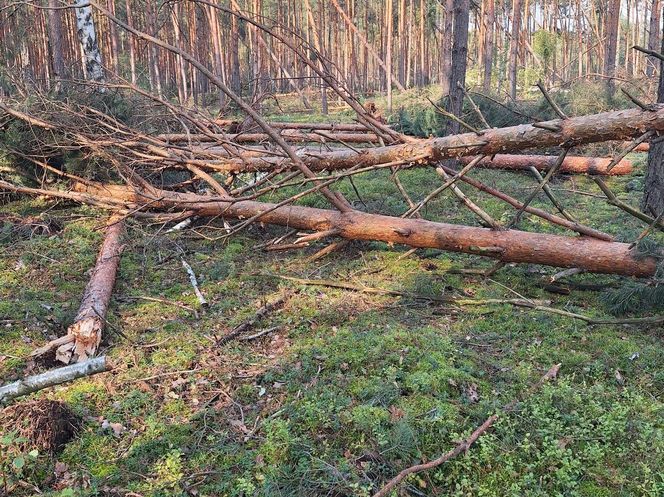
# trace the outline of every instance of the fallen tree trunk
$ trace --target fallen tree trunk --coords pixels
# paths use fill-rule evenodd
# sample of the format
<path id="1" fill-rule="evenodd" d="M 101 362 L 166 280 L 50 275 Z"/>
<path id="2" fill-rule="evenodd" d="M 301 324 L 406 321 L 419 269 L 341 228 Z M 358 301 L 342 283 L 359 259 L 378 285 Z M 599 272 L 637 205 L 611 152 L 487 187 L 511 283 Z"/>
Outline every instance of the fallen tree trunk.
<path id="1" fill-rule="evenodd" d="M 105 355 L 79 363 L 59 368 L 26 378 L 4 386 L 0 387 L 0 404 L 14 399 L 18 397 L 27 395 L 49 387 L 57 385 L 83 377 L 105 372 L 110 370 Z"/>
<path id="2" fill-rule="evenodd" d="M 299 143 L 314 142 L 320 143 L 325 142 L 368 143 L 380 143 L 379 137 L 372 133 L 332 132 L 321 131 L 308 133 L 297 130 L 286 129 L 280 132 L 281 137 L 287 141 Z M 157 136 L 161 140 L 173 143 L 192 142 L 210 142 L 215 139 L 221 142 L 230 141 L 237 143 L 253 143 L 269 141 L 270 137 L 264 133 L 240 133 L 238 134 L 220 134 L 204 135 L 166 134 Z"/>
<path id="3" fill-rule="evenodd" d="M 36 357 L 56 349 L 56 359 L 66 364 L 72 362 L 81 362 L 93 357 L 101 340 L 102 332 L 106 321 L 105 317 L 115 281 L 122 249 L 121 236 L 124 228 L 124 224 L 121 219 L 113 216 L 108 227 L 91 276 L 85 290 L 83 298 L 74 322 L 68 328 L 66 335 L 57 339 L 34 351 L 31 356 Z"/>
<path id="4" fill-rule="evenodd" d="M 486 130 L 479 133 L 471 133 L 421 140 L 414 140 L 404 144 L 353 150 L 342 150 L 312 154 L 305 152 L 299 154 L 300 159 L 312 171 L 332 170 L 371 166 L 418 157 L 417 163 L 429 163 L 440 160 L 479 155 L 490 156 L 507 152 L 515 152 L 531 148 L 541 148 L 563 145 L 576 145 L 613 140 L 623 140 L 640 136 L 647 130 L 664 132 L 664 104 L 657 104 L 651 110 L 631 109 L 538 123 Z M 243 172 L 272 170 L 275 166 L 289 168 L 291 159 L 273 158 L 226 159 L 211 163 L 209 167 L 220 171 Z"/>
<path id="5" fill-rule="evenodd" d="M 633 170 L 632 162 L 624 159 L 609 171 L 608 167 L 611 163 L 611 159 L 594 157 L 566 156 L 559 171 L 566 174 L 619 175 L 630 174 Z M 531 166 L 541 171 L 547 171 L 556 164 L 558 156 L 498 154 L 492 157 L 487 157 L 478 163 L 478 167 L 528 171 Z M 459 160 L 465 164 L 469 163 L 475 158 L 471 157 L 463 157 Z"/>
<path id="6" fill-rule="evenodd" d="M 646 141 L 637 145 L 632 151 L 635 152 L 648 152 L 650 149 L 650 143 Z M 632 142 L 627 141 L 622 143 L 621 148 L 625 147 L 630 146 Z"/>
<path id="7" fill-rule="evenodd" d="M 274 129 L 285 130 L 319 130 L 337 132 L 371 132 L 368 128 L 362 124 L 356 123 L 311 123 L 289 122 L 269 122 L 268 125 Z M 241 123 L 239 121 L 225 120 L 218 120 L 214 123 L 231 132 L 236 133 L 239 131 L 250 131 L 260 129 L 259 125 L 252 121 Z M 175 137 L 170 139 L 176 141 L 188 141 L 189 137 L 194 136 L 199 137 L 200 141 L 212 141 L 207 135 L 165 134 L 158 138 L 167 139 L 162 137 Z"/>
<path id="8" fill-rule="evenodd" d="M 298 206 L 284 206 L 252 201 L 229 202 L 220 198 L 156 190 L 148 192 L 117 185 L 89 185 L 77 184 L 76 189 L 82 202 L 101 197 L 111 197 L 115 201 L 123 201 L 135 206 L 147 206 L 159 210 L 187 209 L 201 216 L 247 219 L 258 216 L 260 222 L 316 231 L 336 230 L 341 238 L 357 240 L 375 240 L 390 243 L 398 243 L 421 248 L 431 248 L 487 256 L 506 262 L 532 263 L 560 267 L 576 267 L 592 272 L 644 277 L 653 276 L 657 264 L 654 258 L 636 257 L 629 244 L 605 241 L 584 237 L 577 238 L 512 230 L 502 231 L 414 219 L 405 219 L 356 211 L 342 212 Z M 45 191 L 19 188 L 15 190 L 32 194 Z M 76 193 L 69 193 L 67 198 L 75 198 Z M 60 192 L 52 192 L 56 197 Z"/>

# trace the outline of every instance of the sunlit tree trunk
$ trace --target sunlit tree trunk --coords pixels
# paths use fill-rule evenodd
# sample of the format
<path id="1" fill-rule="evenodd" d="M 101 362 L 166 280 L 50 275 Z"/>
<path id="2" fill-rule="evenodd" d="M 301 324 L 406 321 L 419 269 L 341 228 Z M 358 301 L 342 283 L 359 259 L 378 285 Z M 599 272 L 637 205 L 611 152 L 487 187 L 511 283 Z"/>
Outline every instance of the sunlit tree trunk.
<path id="1" fill-rule="evenodd" d="M 448 111 L 458 117 L 462 116 L 468 49 L 469 2 L 471 0 L 455 0 L 454 14 L 453 43 L 450 74 L 449 79 L 449 88 Z M 460 130 L 460 124 L 456 121 L 450 120 L 447 128 L 448 134 L 457 134 Z"/>
<path id="2" fill-rule="evenodd" d="M 84 70 L 87 79 L 99 82 L 104 82 L 104 73 L 102 65 L 102 60 L 96 34 L 92 8 L 86 0 L 75 0 L 75 9 L 77 29 L 79 40 L 81 44 L 84 62 Z"/>
<path id="3" fill-rule="evenodd" d="M 512 9 L 512 22 L 511 37 L 509 57 L 509 75 L 508 73 L 510 97 L 515 100 L 517 96 L 517 92 L 518 54 L 520 38 L 521 24 L 522 10 L 523 0 L 513 0 Z"/>
<path id="4" fill-rule="evenodd" d="M 58 0 L 48 0 L 48 20 L 49 42 L 53 74 L 56 84 L 56 88 L 59 87 L 59 82 L 56 81 L 68 77 L 64 60 L 63 36 L 62 17 L 62 11 L 55 8 L 59 6 Z"/>
<path id="5" fill-rule="evenodd" d="M 652 0 L 650 20 L 649 26 L 648 47 L 651 50 L 657 50 L 659 44 L 661 33 L 661 25 L 662 4 L 661 0 Z M 649 56 L 646 68 L 646 73 L 649 77 L 653 76 L 655 66 L 657 59 Z"/>
<path id="6" fill-rule="evenodd" d="M 617 49 L 619 24 L 620 14 L 621 0 L 608 0 L 605 22 L 605 30 L 606 44 L 603 69 L 604 76 L 606 77 L 606 89 L 608 97 L 612 97 L 615 91 L 615 84 L 614 80 L 615 72 Z"/>

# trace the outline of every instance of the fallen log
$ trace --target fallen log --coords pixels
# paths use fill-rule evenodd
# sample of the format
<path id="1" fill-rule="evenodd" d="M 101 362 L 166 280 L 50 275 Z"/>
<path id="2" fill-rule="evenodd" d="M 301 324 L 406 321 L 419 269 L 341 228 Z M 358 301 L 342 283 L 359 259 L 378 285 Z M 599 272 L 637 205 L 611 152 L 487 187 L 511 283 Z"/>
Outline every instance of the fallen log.
<path id="1" fill-rule="evenodd" d="M 107 311 L 116 277 L 120 257 L 123 247 L 121 243 L 121 236 L 125 225 L 120 218 L 113 216 L 108 227 L 91 276 L 86 288 L 77 314 L 73 323 L 67 328 L 67 334 L 54 340 L 32 352 L 31 357 L 39 357 L 56 349 L 56 359 L 66 364 L 72 362 L 81 362 L 93 357 L 101 340 L 102 332 L 105 325 Z"/>
<path id="2" fill-rule="evenodd" d="M 158 210 L 186 209 L 200 216 L 245 219 L 257 217 L 260 222 L 316 231 L 336 230 L 339 237 L 355 240 L 373 240 L 407 245 L 420 248 L 431 248 L 486 256 L 506 262 L 531 263 L 560 267 L 576 267 L 592 272 L 643 277 L 653 276 L 656 268 L 655 258 L 636 256 L 629 244 L 605 241 L 584 237 L 577 238 L 512 230 L 502 231 L 414 219 L 404 219 L 355 211 L 339 212 L 315 208 L 287 205 L 278 207 L 274 204 L 251 201 L 227 201 L 221 198 L 160 190 L 138 191 L 119 185 L 85 185 L 80 183 L 75 185 L 76 192 L 64 193 L 18 187 L 13 187 L 14 191 L 66 197 L 84 202 L 103 197 L 137 206 Z"/>
<path id="3" fill-rule="evenodd" d="M 632 162 L 625 159 L 621 161 L 609 171 L 608 167 L 611 163 L 611 159 L 594 157 L 566 156 L 559 172 L 569 174 L 616 175 L 623 175 L 630 174 L 633 170 Z M 555 165 L 558 156 L 498 154 L 492 157 L 487 157 L 478 163 L 478 167 L 528 171 L 531 166 L 536 168 L 540 171 L 546 171 Z M 474 157 L 461 157 L 460 161 L 465 164 L 470 163 Z"/>
<path id="4" fill-rule="evenodd" d="M 317 130 L 335 132 L 367 133 L 370 131 L 366 126 L 356 123 L 304 123 L 282 122 L 269 122 L 268 125 L 275 129 L 282 130 L 300 130 L 313 131 Z M 216 140 L 217 134 L 208 135 L 204 134 L 194 134 L 173 133 L 158 135 L 157 138 L 166 141 L 194 141 L 207 142 Z M 219 125 L 230 133 L 246 132 L 261 129 L 255 122 L 250 122 L 243 124 L 237 121 L 225 120 L 227 121 L 215 121 L 215 124 Z"/>
<path id="5" fill-rule="evenodd" d="M 646 141 L 637 145 L 632 151 L 633 152 L 648 152 L 650 149 L 650 143 Z M 626 141 L 621 144 L 620 148 L 623 148 L 631 145 L 632 142 Z"/>
<path id="6" fill-rule="evenodd" d="M 36 375 L 25 378 L 4 386 L 0 387 L 0 404 L 14 399 L 18 397 L 27 395 L 49 387 L 57 385 L 83 377 L 109 371 L 110 369 L 105 356 L 103 356 L 75 364 L 55 369 Z"/>
<path id="7" fill-rule="evenodd" d="M 535 148 L 553 147 L 563 144 L 571 146 L 613 140 L 623 140 L 641 136 L 647 130 L 664 132 L 664 104 L 652 105 L 652 110 L 630 109 L 532 124 L 486 130 L 479 133 L 468 133 L 437 138 L 410 141 L 404 144 L 353 150 L 339 150 L 330 152 L 312 153 L 302 152 L 298 156 L 308 169 L 315 171 L 345 169 L 358 166 L 364 167 L 405 160 L 414 157 L 421 157 L 416 162 L 427 163 L 466 156 L 492 155 Z M 278 167 L 290 168 L 290 159 L 272 157 L 268 158 L 225 159 L 212 163 L 208 166 L 218 171 L 239 172 L 264 171 Z"/>
<path id="8" fill-rule="evenodd" d="M 281 137 L 289 142 L 300 143 L 305 143 L 309 142 L 314 143 L 334 142 L 359 143 L 380 143 L 379 137 L 372 133 L 330 132 L 323 131 L 313 132 L 304 132 L 297 130 L 286 129 L 280 132 Z M 160 135 L 156 138 L 167 142 L 174 143 L 190 142 L 199 143 L 211 142 L 218 139 L 221 143 L 229 141 L 237 143 L 257 143 L 269 141 L 270 137 L 264 133 L 237 133 L 235 134 L 218 134 L 204 135 L 168 134 Z"/>

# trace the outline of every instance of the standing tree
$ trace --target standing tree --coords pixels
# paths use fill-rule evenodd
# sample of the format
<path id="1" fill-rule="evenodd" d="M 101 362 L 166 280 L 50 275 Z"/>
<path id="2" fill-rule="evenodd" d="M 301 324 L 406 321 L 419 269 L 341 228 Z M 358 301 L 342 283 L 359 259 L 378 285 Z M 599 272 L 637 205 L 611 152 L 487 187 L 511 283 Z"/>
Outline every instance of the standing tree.
<path id="1" fill-rule="evenodd" d="M 660 26 L 661 20 L 661 11 L 662 7 L 661 0 L 652 0 L 649 28 L 648 49 L 653 50 L 657 50 L 661 34 L 661 30 Z M 656 63 L 656 59 L 650 56 L 646 66 L 646 73 L 648 77 L 653 77 L 655 65 Z"/>
<path id="2" fill-rule="evenodd" d="M 52 65 L 53 74 L 56 81 L 56 88 L 59 88 L 59 81 L 67 76 L 64 62 L 63 41 L 63 32 L 61 10 L 57 9 L 58 5 L 58 0 L 48 0 L 48 23 L 49 43 Z"/>
<path id="3" fill-rule="evenodd" d="M 78 35 L 81 45 L 85 63 L 84 68 L 86 78 L 93 81 L 104 82 L 104 73 L 102 65 L 102 60 L 96 34 L 92 8 L 90 4 L 85 0 L 76 0 L 74 6 L 75 6 L 76 22 Z"/>
<path id="4" fill-rule="evenodd" d="M 444 25 L 443 32 L 445 39 L 442 40 L 441 47 L 442 68 L 441 81 L 443 93 L 443 96 L 447 96 L 450 90 L 449 85 L 451 69 L 451 55 L 452 47 L 449 41 L 452 36 L 453 30 L 453 22 L 454 0 L 446 0 L 445 4 L 444 21 Z"/>
<path id="5" fill-rule="evenodd" d="M 482 17 L 480 21 L 483 25 L 483 29 L 482 52 L 482 88 L 486 93 L 490 90 L 492 70 L 494 45 L 495 6 L 495 0 L 485 0 L 482 4 Z"/>
<path id="6" fill-rule="evenodd" d="M 605 35 L 606 41 L 603 72 L 606 79 L 606 89 L 608 97 L 613 97 L 615 90 L 615 85 L 614 81 L 618 39 L 618 33 L 620 14 L 621 0 L 608 0 L 606 5 L 605 24 Z"/>
<path id="7" fill-rule="evenodd" d="M 448 112 L 458 117 L 462 116 L 465 83 L 467 63 L 468 45 L 468 33 L 470 0 L 458 0 L 454 2 L 454 15 L 453 40 L 451 64 L 449 79 L 449 85 Z M 458 121 L 450 120 L 447 128 L 448 134 L 458 134 L 460 131 L 460 125 Z"/>
<path id="8" fill-rule="evenodd" d="M 521 25 L 522 11 L 523 0 L 513 0 L 512 9 L 512 27 L 509 56 L 509 78 L 510 95 L 513 100 L 515 100 L 517 96 L 517 70 L 518 66 L 517 61 L 519 49 Z"/>
<path id="9" fill-rule="evenodd" d="M 664 212 L 664 140 L 660 137 L 653 140 L 650 144 L 645 182 L 644 196 L 642 204 L 642 210 L 656 217 L 660 215 Z M 657 101 L 664 104 L 664 60 L 660 60 L 660 70 Z M 663 54 L 664 52 L 664 39 L 661 40 L 661 48 Z"/>

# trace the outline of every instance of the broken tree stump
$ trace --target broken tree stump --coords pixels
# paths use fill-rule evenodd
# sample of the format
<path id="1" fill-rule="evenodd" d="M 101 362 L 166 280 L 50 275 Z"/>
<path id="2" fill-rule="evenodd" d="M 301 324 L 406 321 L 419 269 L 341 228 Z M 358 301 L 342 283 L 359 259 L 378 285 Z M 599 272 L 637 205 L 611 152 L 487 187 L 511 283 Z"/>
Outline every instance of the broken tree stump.
<path id="1" fill-rule="evenodd" d="M 89 281 L 87 285 L 77 314 L 72 324 L 68 327 L 67 334 L 54 340 L 32 352 L 31 357 L 39 357 L 56 349 L 56 359 L 66 364 L 73 362 L 81 362 L 93 357 L 101 340 L 102 333 L 106 320 L 106 315 L 117 273 L 121 253 L 123 248 L 121 241 L 124 223 L 120 217 L 112 215 L 108 228 Z"/>

